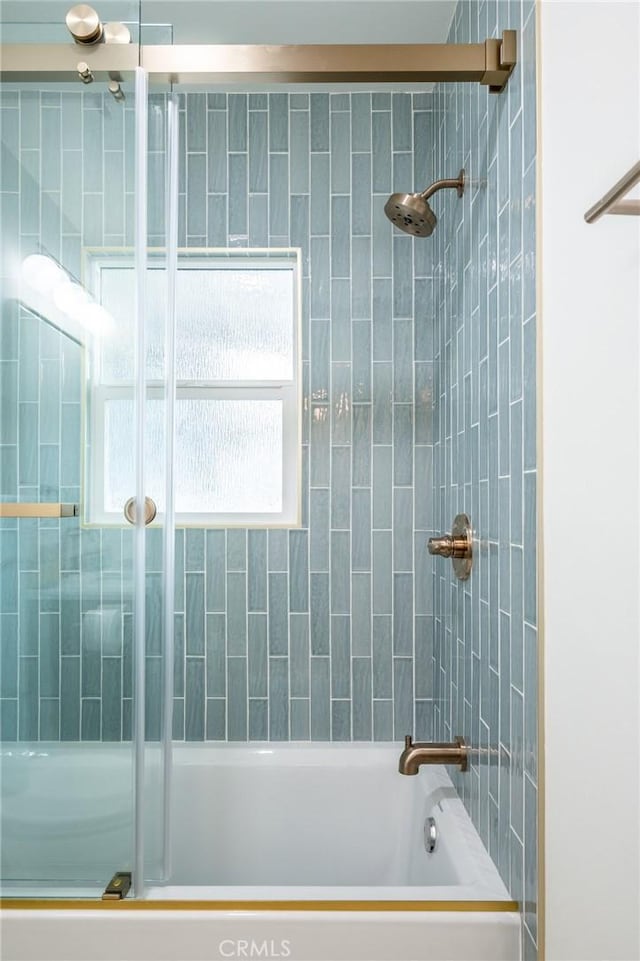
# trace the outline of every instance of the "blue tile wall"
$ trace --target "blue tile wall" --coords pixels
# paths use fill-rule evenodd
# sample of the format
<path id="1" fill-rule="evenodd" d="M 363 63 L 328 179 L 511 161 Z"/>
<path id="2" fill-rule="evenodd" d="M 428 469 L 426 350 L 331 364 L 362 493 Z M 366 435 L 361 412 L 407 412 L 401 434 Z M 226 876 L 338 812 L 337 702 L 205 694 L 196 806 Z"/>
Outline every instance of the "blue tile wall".
<path id="1" fill-rule="evenodd" d="M 179 530 L 176 539 L 174 734 L 178 740 L 399 740 L 410 731 L 420 737 L 432 736 L 432 609 L 423 546 L 434 519 L 431 505 L 433 354 L 433 282 L 430 252 L 394 230 L 381 212 L 389 191 L 420 186 L 436 174 L 425 148 L 435 124 L 430 95 L 351 93 L 189 94 L 181 98 L 180 246 L 301 246 L 303 266 L 303 525 L 301 530 Z M 78 522 L 39 522 L 2 524 L 3 738 L 126 739 L 131 735 L 131 532 L 79 529 Z M 26 90 L 3 101 L 3 208 L 17 216 L 2 219 L 8 245 L 19 257 L 43 247 L 79 276 L 82 246 L 131 246 L 133 238 L 133 107 L 93 92 L 41 94 Z M 2 495 L 10 499 L 79 500 L 79 364 L 62 362 L 62 339 L 6 303 L 2 329 Z M 147 531 L 147 737 L 159 737 L 161 676 L 158 600 L 161 587 L 160 531 Z M 149 244 L 164 245 L 165 96 L 153 95 L 149 107 Z"/>
<path id="2" fill-rule="evenodd" d="M 537 742 L 536 423 L 535 180 L 536 109 L 535 100 L 535 3 L 531 0 L 516 3 L 460 0 L 453 21 L 449 42 L 478 42 L 509 27 L 518 30 L 519 62 L 504 93 L 494 97 L 475 85 L 440 85 L 434 92 L 432 156 L 439 176 L 453 177 L 464 166 L 468 185 L 463 199 L 442 195 L 433 199 L 440 221 L 433 237 L 434 269 L 433 468 L 435 529 L 446 532 L 459 511 L 470 514 L 474 530 L 474 568 L 469 581 L 456 581 L 448 564 L 437 558 L 432 562 L 434 723 L 439 740 L 462 734 L 474 749 L 470 772 L 455 776 L 459 791 L 513 898 L 522 905 L 525 957 L 537 956 Z"/>

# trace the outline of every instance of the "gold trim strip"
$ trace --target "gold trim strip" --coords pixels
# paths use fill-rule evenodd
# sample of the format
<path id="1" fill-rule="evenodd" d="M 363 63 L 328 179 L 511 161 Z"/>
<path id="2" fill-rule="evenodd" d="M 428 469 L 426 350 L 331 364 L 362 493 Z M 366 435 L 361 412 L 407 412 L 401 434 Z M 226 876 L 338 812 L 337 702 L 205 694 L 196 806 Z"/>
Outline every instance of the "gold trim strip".
<path id="1" fill-rule="evenodd" d="M 78 505 L 48 502 L 30 503 L 6 503 L 0 503 L 0 518 L 62 518 L 78 516 L 79 512 Z"/>
<path id="2" fill-rule="evenodd" d="M 51 910 L 58 911 L 81 910 L 158 911 L 276 911 L 363 912 L 469 912 L 476 913 L 499 912 L 519 912 L 518 902 L 513 901 L 401 901 L 385 900 L 381 901 L 365 900 L 344 901 L 340 900 L 272 901 L 258 900 L 253 901 L 215 900 L 133 900 L 107 901 L 88 899 L 49 899 L 8 898 L 0 900 L 0 910 Z"/>

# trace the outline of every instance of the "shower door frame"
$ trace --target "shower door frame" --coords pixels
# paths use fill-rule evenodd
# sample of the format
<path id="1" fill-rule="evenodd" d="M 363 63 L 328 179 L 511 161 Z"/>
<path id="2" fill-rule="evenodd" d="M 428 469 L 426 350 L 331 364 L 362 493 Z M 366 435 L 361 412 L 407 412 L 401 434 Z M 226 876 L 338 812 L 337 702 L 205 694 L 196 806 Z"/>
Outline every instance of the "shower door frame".
<path id="1" fill-rule="evenodd" d="M 254 45 L 145 45 L 135 46 L 101 45 L 83 48 L 71 43 L 54 45 L 22 44 L 0 45 L 0 83 L 58 83 L 79 80 L 78 63 L 80 58 L 89 65 L 95 82 L 132 82 L 137 68 L 142 67 L 150 86 L 172 90 L 176 84 L 184 89 L 215 85 L 228 89 L 253 84 L 297 85 L 348 84 L 417 84 L 447 82 L 480 83 L 491 93 L 502 93 L 517 63 L 517 33 L 506 29 L 500 39 L 490 38 L 479 44 L 389 44 L 264 46 Z M 521 907 L 514 901 L 292 901 L 262 902 L 190 900 L 135 900 L 109 901 L 81 900 L 1 899 L 0 908 L 64 910 L 83 909 L 181 911 L 250 911 L 495 912 L 515 912 Z M 174 210 L 168 236 L 176 229 Z M 171 152 L 175 162 L 175 144 Z M 165 805 L 168 800 L 165 782 Z"/>

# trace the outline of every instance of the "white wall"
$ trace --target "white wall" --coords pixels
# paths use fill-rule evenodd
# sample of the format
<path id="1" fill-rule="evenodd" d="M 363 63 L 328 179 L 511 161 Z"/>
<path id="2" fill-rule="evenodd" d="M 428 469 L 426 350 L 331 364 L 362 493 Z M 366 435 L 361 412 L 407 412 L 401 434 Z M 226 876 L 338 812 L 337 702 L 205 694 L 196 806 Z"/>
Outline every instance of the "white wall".
<path id="1" fill-rule="evenodd" d="M 640 960 L 639 731 L 639 438 L 640 218 L 608 216 L 589 227 L 582 214 L 640 158 L 640 5 L 636 2 L 541 0 L 541 110 L 542 446 L 546 692 L 546 957 L 552 961 Z"/>

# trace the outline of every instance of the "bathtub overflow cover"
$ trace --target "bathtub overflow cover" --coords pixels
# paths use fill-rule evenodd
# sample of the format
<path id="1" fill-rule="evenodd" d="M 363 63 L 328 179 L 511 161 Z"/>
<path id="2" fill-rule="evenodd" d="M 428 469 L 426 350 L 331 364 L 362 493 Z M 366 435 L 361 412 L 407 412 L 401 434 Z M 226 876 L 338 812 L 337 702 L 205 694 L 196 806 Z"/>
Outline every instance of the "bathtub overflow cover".
<path id="1" fill-rule="evenodd" d="M 438 833 L 435 818 L 429 817 L 425 819 L 424 828 L 424 845 L 427 853 L 431 854 L 435 851 L 438 839 Z"/>

